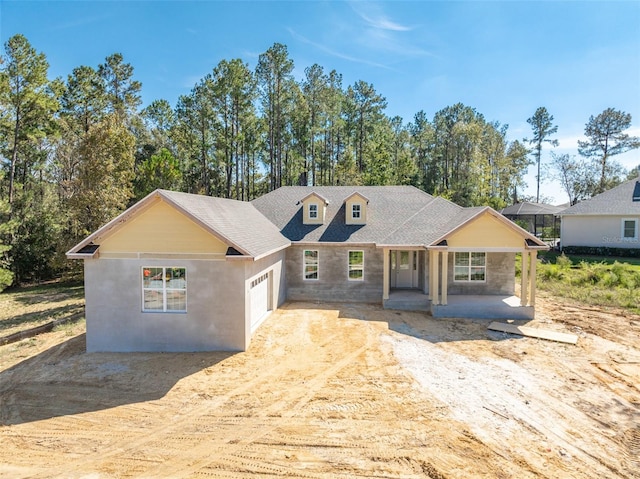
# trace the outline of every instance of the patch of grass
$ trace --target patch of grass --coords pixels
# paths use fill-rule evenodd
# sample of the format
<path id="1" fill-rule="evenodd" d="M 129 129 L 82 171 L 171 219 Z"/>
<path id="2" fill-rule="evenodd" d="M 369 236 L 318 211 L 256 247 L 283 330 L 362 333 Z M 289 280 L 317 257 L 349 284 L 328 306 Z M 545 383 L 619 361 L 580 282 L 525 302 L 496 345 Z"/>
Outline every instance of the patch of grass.
<path id="1" fill-rule="evenodd" d="M 621 261 L 620 258 L 613 258 L 570 256 L 546 253 L 541 256 L 538 268 L 537 285 L 542 290 L 550 292 L 557 296 L 569 298 L 580 302 L 584 304 L 621 307 L 640 314 L 640 260 Z"/>
<path id="2" fill-rule="evenodd" d="M 84 307 L 84 292 L 82 284 L 76 282 L 70 283 L 53 282 L 45 284 L 32 286 L 13 288 L 0 293 L 0 337 L 22 330 L 41 325 L 47 322 L 77 313 L 82 312 Z"/>
<path id="3" fill-rule="evenodd" d="M 27 348 L 33 347 L 37 345 L 37 338 L 33 337 L 31 338 L 25 339 L 16 343 L 15 346 L 16 349 Z"/>
<path id="4" fill-rule="evenodd" d="M 591 263 L 602 263 L 612 265 L 617 262 L 625 264 L 630 266 L 634 269 L 640 270 L 640 258 L 631 258 L 603 256 L 575 255 L 565 255 L 556 251 L 546 251 L 544 252 L 540 252 L 538 256 L 543 263 L 552 263 L 557 264 L 558 258 L 564 257 L 570 260 L 575 265 L 582 262 Z"/>
<path id="5" fill-rule="evenodd" d="M 81 318 L 81 319 L 64 323 L 57 325 L 53 328 L 54 333 L 60 331 L 65 333 L 65 336 L 74 336 L 77 332 L 79 328 L 84 330 L 86 322 L 85 318 Z"/>

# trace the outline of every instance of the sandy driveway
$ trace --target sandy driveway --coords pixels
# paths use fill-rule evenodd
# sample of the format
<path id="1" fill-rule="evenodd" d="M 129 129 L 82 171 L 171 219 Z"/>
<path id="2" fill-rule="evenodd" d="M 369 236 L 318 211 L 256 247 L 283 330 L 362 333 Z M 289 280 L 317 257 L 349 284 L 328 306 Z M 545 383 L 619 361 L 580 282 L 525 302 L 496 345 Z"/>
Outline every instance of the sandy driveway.
<path id="1" fill-rule="evenodd" d="M 558 304 L 542 297 L 536 326 L 577 333 L 580 337 L 577 347 L 486 331 L 486 321 L 436 320 L 422 313 L 384 311 L 372 306 L 290 303 L 274 314 L 260 327 L 247 353 L 149 354 L 85 354 L 83 330 L 60 331 L 0 348 L 0 477 L 110 478 L 115 477 L 297 477 L 314 478 L 387 477 L 400 478 L 591 478 L 640 477 L 640 317 Z"/>

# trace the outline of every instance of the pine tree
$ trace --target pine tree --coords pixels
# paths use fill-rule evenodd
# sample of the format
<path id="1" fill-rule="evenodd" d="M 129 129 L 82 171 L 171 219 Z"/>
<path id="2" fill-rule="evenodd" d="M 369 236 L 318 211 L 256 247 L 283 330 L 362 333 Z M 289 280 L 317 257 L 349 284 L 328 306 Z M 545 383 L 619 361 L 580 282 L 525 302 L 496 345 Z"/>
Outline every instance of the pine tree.
<path id="1" fill-rule="evenodd" d="M 600 193 L 614 186 L 620 182 L 623 172 L 621 166 L 611 160 L 611 157 L 640 147 L 640 138 L 630 136 L 623 132 L 631 126 L 631 115 L 622 111 L 608 108 L 595 117 L 591 115 L 585 127 L 585 134 L 587 140 L 578 142 L 580 155 L 593 160 L 598 170 L 599 179 L 594 194 Z"/>
<path id="2" fill-rule="evenodd" d="M 537 183 L 536 198 L 536 202 L 540 201 L 541 162 L 541 154 L 543 145 L 545 142 L 558 147 L 558 141 L 550 137 L 557 132 L 557 125 L 553 125 L 554 117 L 548 113 L 545 107 L 539 107 L 536 111 L 533 116 L 526 120 L 532 126 L 533 136 L 530 140 L 523 140 L 533 146 L 534 157 L 537 165 L 537 172 L 536 179 Z"/>
<path id="3" fill-rule="evenodd" d="M 36 152 L 38 141 L 52 132 L 55 126 L 54 114 L 59 107 L 52 83 L 47 79 L 48 63 L 44 54 L 37 52 L 23 35 L 17 34 L 9 39 L 5 45 L 5 55 L 0 71 L 0 134 L 7 140 L 3 145 L 3 154 L 9 161 L 8 203 L 13 215 L 13 205 L 16 195 L 18 177 L 22 177 L 24 183 L 38 159 Z"/>

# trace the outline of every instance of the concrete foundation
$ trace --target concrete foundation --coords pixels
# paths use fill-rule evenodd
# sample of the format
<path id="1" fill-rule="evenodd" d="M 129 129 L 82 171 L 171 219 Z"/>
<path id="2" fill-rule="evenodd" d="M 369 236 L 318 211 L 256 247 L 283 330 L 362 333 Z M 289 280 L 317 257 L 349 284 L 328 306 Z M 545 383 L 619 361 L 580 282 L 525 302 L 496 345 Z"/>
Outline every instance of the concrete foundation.
<path id="1" fill-rule="evenodd" d="M 520 306 L 520 298 L 509 295 L 449 295 L 447 305 L 431 305 L 431 314 L 437 318 L 460 318 L 483 319 L 513 319 L 530 320 L 534 318 L 534 307 L 528 306 Z"/>
<path id="2" fill-rule="evenodd" d="M 520 306 L 520 298 L 512 295 L 448 295 L 448 305 L 433 305 L 425 294 L 416 290 L 395 290 L 390 293 L 389 299 L 384 301 L 384 309 L 401 310 L 426 311 L 431 313 L 434 318 L 461 318 L 506 320 L 511 319 L 530 320 L 534 318 L 534 307 L 526 307 Z"/>

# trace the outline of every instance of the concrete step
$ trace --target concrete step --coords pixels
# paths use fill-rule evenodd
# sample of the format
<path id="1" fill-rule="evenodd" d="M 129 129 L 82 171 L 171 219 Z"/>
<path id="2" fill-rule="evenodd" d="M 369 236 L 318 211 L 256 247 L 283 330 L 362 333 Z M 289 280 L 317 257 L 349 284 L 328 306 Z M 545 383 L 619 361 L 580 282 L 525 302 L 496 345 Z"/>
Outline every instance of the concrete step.
<path id="1" fill-rule="evenodd" d="M 402 299 L 389 299 L 384 301 L 384 308 L 394 310 L 417 311 L 430 311 L 430 301 L 425 297 L 424 299 L 420 298 Z"/>

